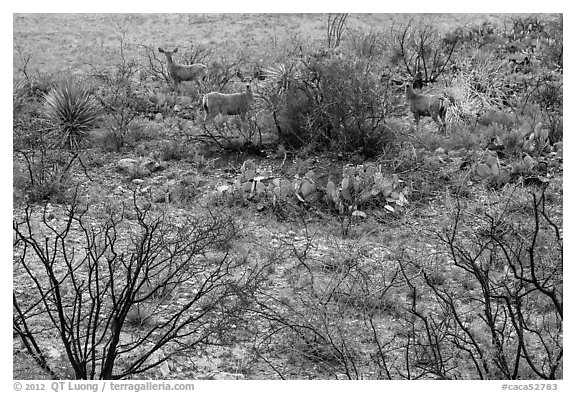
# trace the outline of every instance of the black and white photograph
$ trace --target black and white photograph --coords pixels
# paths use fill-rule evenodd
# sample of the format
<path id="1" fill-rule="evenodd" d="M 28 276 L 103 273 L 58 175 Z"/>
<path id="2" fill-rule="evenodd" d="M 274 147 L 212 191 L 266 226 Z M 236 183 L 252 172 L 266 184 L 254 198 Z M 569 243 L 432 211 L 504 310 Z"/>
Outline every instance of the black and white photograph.
<path id="1" fill-rule="evenodd" d="M 12 341 L 13 389 L 58 391 L 103 390 L 208 390 L 212 381 L 331 381 L 381 381 L 364 391 L 396 391 L 416 381 L 476 381 L 476 389 L 491 381 L 490 390 L 561 390 L 564 373 L 563 118 L 564 13 L 546 12 L 456 12 L 449 9 L 402 12 L 330 12 L 355 8 L 325 5 L 320 12 L 261 12 L 253 7 L 207 12 L 138 12 L 68 12 L 66 8 L 40 12 L 13 12 L 12 135 Z"/>

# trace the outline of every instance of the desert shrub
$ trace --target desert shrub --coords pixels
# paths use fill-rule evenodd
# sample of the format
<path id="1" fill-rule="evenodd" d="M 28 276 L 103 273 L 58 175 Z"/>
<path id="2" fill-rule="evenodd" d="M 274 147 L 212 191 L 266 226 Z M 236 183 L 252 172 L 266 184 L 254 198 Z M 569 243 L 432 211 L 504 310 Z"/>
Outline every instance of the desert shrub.
<path id="1" fill-rule="evenodd" d="M 317 249 L 310 231 L 296 242 L 286 242 L 275 251 L 274 257 L 295 259 L 285 273 L 290 276 L 284 297 L 269 297 L 262 301 L 263 316 L 278 335 L 270 338 L 299 360 L 345 378 L 424 379 L 555 379 L 563 376 L 563 328 L 562 231 L 561 210 L 546 204 L 543 196 L 521 192 L 508 194 L 503 201 L 467 208 L 455 203 L 450 223 L 443 227 L 422 231 L 421 242 L 431 249 L 424 254 L 421 248 L 401 243 L 392 253 L 395 264 L 373 255 L 356 243 Z M 287 334 L 295 345 L 286 347 Z"/>
<path id="2" fill-rule="evenodd" d="M 452 307 L 450 314 L 442 316 L 457 321 L 462 319 L 466 309 L 476 306 L 483 310 L 484 317 L 469 319 L 454 337 L 473 337 L 467 333 L 474 331 L 486 333 L 475 337 L 473 343 L 480 344 L 471 352 L 466 348 L 470 343 L 461 346 L 451 340 L 459 349 L 468 352 L 472 361 L 472 352 L 476 351 L 488 354 L 493 359 L 486 368 L 478 367 L 477 363 L 466 360 L 475 378 L 485 375 L 501 379 L 562 378 L 563 297 L 561 213 L 547 203 L 544 193 L 535 195 L 519 192 L 513 192 L 495 207 L 478 215 L 457 206 L 451 226 L 438 235 L 441 242 L 446 245 L 452 272 L 459 271 L 477 284 L 474 290 L 462 292 L 458 289 L 460 285 L 455 282 L 443 288 L 431 281 L 425 268 L 424 274 L 425 282 L 435 296 L 438 305 Z M 483 341 L 485 336 L 497 339 Z M 434 317 L 426 318 L 431 324 Z"/>
<path id="3" fill-rule="evenodd" d="M 478 113 L 477 121 L 479 125 L 488 126 L 492 124 L 496 124 L 508 129 L 511 128 L 515 121 L 515 117 L 513 113 L 491 109 L 482 113 Z"/>
<path id="4" fill-rule="evenodd" d="M 558 115 L 556 116 L 551 116 L 547 118 L 547 125 L 550 131 L 549 136 L 550 144 L 555 144 L 555 143 L 563 141 L 563 115 Z"/>
<path id="5" fill-rule="evenodd" d="M 467 59 L 466 63 L 461 64 L 461 68 L 457 76 L 459 82 L 469 92 L 465 95 L 475 102 L 474 108 L 477 113 L 483 108 L 501 108 L 515 105 L 514 96 L 516 91 L 515 87 L 507 82 L 507 78 L 509 71 L 507 61 L 495 59 L 487 53 L 479 52 L 476 56 Z"/>
<path id="6" fill-rule="evenodd" d="M 171 140 L 173 141 L 163 141 L 160 145 L 159 149 L 162 159 L 167 161 L 172 160 L 176 161 L 185 159 L 189 157 L 195 153 L 195 149 L 191 149 L 190 146 L 185 145 L 177 141 Z"/>
<path id="7" fill-rule="evenodd" d="M 424 84 L 436 82 L 445 73 L 457 47 L 460 45 L 460 37 L 453 34 L 443 35 L 433 23 L 421 23 L 415 24 L 412 20 L 403 25 L 395 26 L 391 28 L 392 43 L 391 50 L 391 60 L 392 64 L 405 69 L 408 75 L 414 77 L 420 72 Z"/>
<path id="8" fill-rule="evenodd" d="M 551 70 L 559 68 L 558 67 L 562 68 L 563 50 L 563 18 L 561 13 L 550 18 L 544 18 L 539 15 L 512 17 L 510 27 L 506 29 L 502 32 L 507 41 L 506 50 L 511 53 L 519 52 L 526 53 L 532 53 L 536 50 L 539 52 L 543 66 Z"/>
<path id="9" fill-rule="evenodd" d="M 462 36 L 465 42 L 467 41 L 473 44 L 473 46 L 478 48 L 483 46 L 492 41 L 496 30 L 496 28 L 490 21 L 484 21 L 476 25 L 472 26 L 467 29 L 463 28 L 463 32 Z"/>
<path id="10" fill-rule="evenodd" d="M 349 31 L 348 39 L 345 42 L 349 52 L 354 54 L 358 57 L 366 57 L 368 58 L 376 56 L 382 56 L 386 50 L 386 40 L 382 33 L 377 32 Z"/>
<path id="11" fill-rule="evenodd" d="M 97 98 L 103 109 L 103 122 L 102 127 L 110 130 L 117 140 L 120 147 L 124 146 L 127 137 L 133 128 L 133 122 L 142 112 L 147 112 L 151 105 L 149 97 L 145 92 L 134 83 L 134 76 L 138 70 L 137 64 L 133 61 L 126 60 L 117 64 L 112 67 L 99 69 L 94 66 L 92 76 L 98 82 L 99 88 L 97 92 Z"/>
<path id="12" fill-rule="evenodd" d="M 450 140 L 446 142 L 447 147 L 451 150 L 456 150 L 463 149 L 468 150 L 476 148 L 483 143 L 485 143 L 485 139 L 480 135 L 476 133 L 471 132 L 468 128 L 464 128 L 464 129 L 453 132 L 450 136 Z"/>
<path id="13" fill-rule="evenodd" d="M 162 134 L 162 127 L 158 124 L 147 119 L 137 118 L 131 123 L 131 129 L 127 143 L 132 146 L 144 141 L 152 140 Z"/>
<path id="14" fill-rule="evenodd" d="M 199 185 L 202 180 L 199 176 L 189 176 L 180 182 L 171 186 L 168 193 L 168 197 L 170 202 L 181 206 L 189 206 L 194 203 L 194 202 L 201 191 Z"/>
<path id="15" fill-rule="evenodd" d="M 563 79 L 560 73 L 550 72 L 542 72 L 531 90 L 532 93 L 530 97 L 532 101 L 536 104 L 544 120 L 544 124 L 550 129 L 550 142 L 554 143 L 562 140 L 563 108 Z"/>
<path id="16" fill-rule="evenodd" d="M 45 142 L 46 121 L 42 113 L 43 107 L 41 98 L 31 93 L 25 80 L 15 80 L 13 86 L 13 140 L 14 148 L 19 149 L 35 148 Z"/>
<path id="17" fill-rule="evenodd" d="M 522 152 L 522 148 L 525 141 L 525 132 L 521 128 L 510 131 L 510 132 L 505 134 L 502 138 L 502 142 L 506 152 L 512 156 L 519 156 Z"/>
<path id="18" fill-rule="evenodd" d="M 542 43 L 540 49 L 542 52 L 541 65 L 549 70 L 553 70 L 563 73 L 563 23 L 562 14 L 557 18 L 548 22 L 547 29 L 547 33 L 539 41 Z"/>
<path id="19" fill-rule="evenodd" d="M 17 155 L 14 165 L 13 184 L 16 202 L 39 203 L 46 201 L 54 203 L 64 203 L 69 201 L 74 196 L 76 183 L 72 176 L 73 164 L 79 164 L 83 166 L 78 156 L 61 150 L 38 149 L 30 152 L 20 150 L 16 151 Z"/>
<path id="20" fill-rule="evenodd" d="M 47 137 L 52 145 L 59 148 L 65 147 L 71 149 L 76 149 L 86 144 L 89 139 L 90 131 L 95 128 L 100 117 L 101 109 L 93 94 L 93 87 L 84 80 L 69 76 L 58 82 L 55 86 L 44 98 L 43 114 L 45 118 L 48 129 Z"/>
<path id="21" fill-rule="evenodd" d="M 208 63 L 208 67 L 209 71 L 206 83 L 205 91 L 230 92 L 230 82 L 237 80 L 236 73 L 239 70 L 245 68 L 246 60 L 244 56 L 237 53 L 235 57 L 221 57 Z"/>
<path id="22" fill-rule="evenodd" d="M 494 26 L 490 29 L 460 28 L 450 33 L 460 36 L 466 50 L 458 54 L 454 64 L 451 87 L 457 94 L 457 106 L 459 118 L 473 121 L 476 115 L 480 112 L 480 122 L 492 123 L 499 122 L 509 127 L 511 122 L 503 118 L 497 119 L 489 113 L 511 110 L 519 115 L 529 115 L 534 118 L 543 117 L 548 128 L 558 135 L 562 101 L 562 56 L 557 53 L 562 51 L 562 16 L 544 17 L 537 15 L 513 18 L 503 29 Z M 488 45 L 482 37 L 494 36 L 494 43 Z"/>
<path id="23" fill-rule="evenodd" d="M 379 66 L 365 58 L 358 58 L 352 55 L 348 56 L 337 50 L 329 50 L 302 56 L 300 63 L 289 61 L 275 67 L 275 71 L 267 81 L 267 88 L 261 94 L 272 113 L 278 136 L 287 147 L 296 147 L 311 144 L 320 149 L 329 148 L 342 152 L 360 150 L 366 155 L 372 155 L 382 150 L 381 135 L 386 132 L 384 121 L 385 115 L 381 103 L 388 87 L 379 83 Z"/>
<path id="24" fill-rule="evenodd" d="M 91 211 L 75 202 L 58 212 L 63 216 L 63 225 L 54 224 L 50 215 L 30 207 L 13 219 L 15 262 L 19 276 L 14 291 L 14 308 L 13 329 L 37 364 L 54 378 L 64 377 L 63 363 L 73 369 L 73 379 L 120 379 L 148 372 L 168 361 L 188 359 L 192 350 L 227 342 L 235 330 L 246 324 L 244 315 L 262 281 L 264 268 L 246 273 L 246 258 L 236 256 L 228 247 L 238 234 L 238 225 L 230 218 L 210 212 L 197 216 L 179 213 L 177 218 L 138 207 L 136 200 L 132 208 L 110 207 L 98 218 L 90 217 Z M 128 341 L 121 339 L 127 335 L 134 337 Z M 121 256 L 115 249 L 122 249 Z"/>
<path id="25" fill-rule="evenodd" d="M 33 66 L 35 56 L 31 51 L 26 49 L 18 43 L 16 43 L 14 53 L 16 58 L 14 64 L 14 65 L 17 70 L 17 74 L 14 79 L 15 83 L 20 85 L 22 91 L 31 98 L 40 99 L 54 86 L 54 82 L 59 79 L 57 73 L 51 73 Z"/>

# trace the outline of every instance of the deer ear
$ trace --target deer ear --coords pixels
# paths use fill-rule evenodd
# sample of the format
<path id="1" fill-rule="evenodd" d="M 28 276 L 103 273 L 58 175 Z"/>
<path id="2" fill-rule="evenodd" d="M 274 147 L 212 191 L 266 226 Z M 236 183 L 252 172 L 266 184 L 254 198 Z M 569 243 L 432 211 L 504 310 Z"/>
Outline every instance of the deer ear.
<path id="1" fill-rule="evenodd" d="M 241 72 L 238 70 L 236 72 L 236 76 L 242 80 L 244 80 L 244 79 Z"/>

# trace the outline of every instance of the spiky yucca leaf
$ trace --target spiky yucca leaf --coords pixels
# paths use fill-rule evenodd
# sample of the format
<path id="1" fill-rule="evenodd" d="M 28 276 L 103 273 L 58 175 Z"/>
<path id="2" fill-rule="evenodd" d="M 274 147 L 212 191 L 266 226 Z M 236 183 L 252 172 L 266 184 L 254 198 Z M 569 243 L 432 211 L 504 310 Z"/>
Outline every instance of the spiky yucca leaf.
<path id="1" fill-rule="evenodd" d="M 272 86 L 281 94 L 287 91 L 293 83 L 300 83 L 302 80 L 302 75 L 297 62 L 286 63 L 277 63 L 264 70 L 268 84 Z"/>
<path id="2" fill-rule="evenodd" d="M 86 82 L 69 77 L 56 84 L 54 88 L 47 93 L 44 98 L 44 114 L 48 124 L 49 131 L 48 135 L 52 143 L 56 147 L 66 147 L 72 149 L 78 148 L 87 140 L 89 132 L 94 128 L 99 117 L 100 111 L 99 105 L 92 93 L 90 87 Z"/>
<path id="3" fill-rule="evenodd" d="M 302 76 L 297 61 L 289 63 L 276 63 L 266 68 L 262 68 L 260 72 L 265 78 L 264 82 L 258 85 L 255 91 L 255 103 L 252 108 L 257 109 L 267 108 L 272 111 L 277 110 L 283 98 L 285 98 L 291 86 L 297 85 L 302 83 Z"/>

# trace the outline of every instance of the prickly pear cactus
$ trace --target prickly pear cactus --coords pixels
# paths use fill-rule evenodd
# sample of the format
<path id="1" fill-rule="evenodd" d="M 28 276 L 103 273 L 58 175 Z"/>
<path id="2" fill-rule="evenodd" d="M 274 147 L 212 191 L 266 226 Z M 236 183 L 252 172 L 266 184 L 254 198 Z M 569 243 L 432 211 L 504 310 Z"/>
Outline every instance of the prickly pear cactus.
<path id="1" fill-rule="evenodd" d="M 361 165 L 357 166 L 348 166 L 343 168 L 342 179 L 338 188 L 333 181 L 328 181 L 325 192 L 325 198 L 326 202 L 334 207 L 341 213 L 348 211 L 355 211 L 362 206 L 372 202 L 376 205 L 383 201 L 386 206 L 388 211 L 394 211 L 394 208 L 387 205 L 392 204 L 399 206 L 405 206 L 408 202 L 405 196 L 406 190 L 401 180 L 395 175 L 391 177 L 385 177 L 381 170 L 381 166 L 371 165 Z"/>
<path id="2" fill-rule="evenodd" d="M 266 186 L 260 181 L 264 178 L 257 175 L 258 168 L 255 163 L 251 160 L 246 160 L 243 164 L 240 170 L 240 174 L 235 181 L 232 187 L 231 191 L 239 193 L 244 196 L 248 195 L 261 194 L 266 192 Z"/>
<path id="3" fill-rule="evenodd" d="M 270 201 L 274 204 L 280 201 L 302 203 L 313 203 L 321 201 L 337 211 L 341 214 L 358 212 L 363 214 L 359 209 L 366 206 L 383 207 L 385 211 L 394 212 L 398 207 L 402 207 L 409 203 L 406 197 L 408 192 L 402 181 L 396 175 L 388 176 L 383 174 L 380 166 L 372 165 L 345 166 L 342 171 L 342 177 L 341 181 L 328 180 L 325 189 L 320 189 L 318 185 L 318 175 L 313 171 L 309 171 L 302 177 L 296 177 L 295 179 L 267 178 L 258 174 L 258 169 L 253 161 L 247 160 L 242 166 L 239 175 L 232 186 L 224 190 L 242 198 L 261 202 Z"/>

